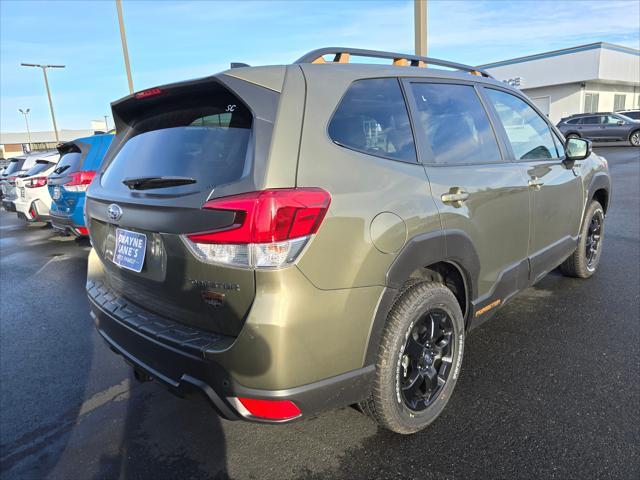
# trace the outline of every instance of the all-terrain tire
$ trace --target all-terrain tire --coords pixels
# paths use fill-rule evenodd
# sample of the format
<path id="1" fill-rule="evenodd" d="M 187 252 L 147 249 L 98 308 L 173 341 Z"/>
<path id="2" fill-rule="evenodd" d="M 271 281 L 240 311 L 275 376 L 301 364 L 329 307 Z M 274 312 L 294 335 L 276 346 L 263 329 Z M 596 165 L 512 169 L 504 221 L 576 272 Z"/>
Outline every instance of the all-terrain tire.
<path id="1" fill-rule="evenodd" d="M 436 419 L 448 402 L 459 376 L 463 353 L 465 336 L 463 315 L 455 296 L 444 284 L 437 282 L 414 282 L 400 293 L 388 315 L 376 361 L 376 373 L 370 396 L 359 404 L 361 410 L 374 419 L 382 426 L 392 431 L 403 434 L 411 434 L 423 429 Z M 450 317 L 453 328 L 453 352 L 451 358 L 451 370 L 441 391 L 431 404 L 421 411 L 411 410 L 402 400 L 399 392 L 400 384 L 400 361 L 403 356 L 406 341 L 415 323 L 434 308 L 444 312 Z"/>
<path id="2" fill-rule="evenodd" d="M 589 205 L 584 216 L 577 248 L 572 255 L 565 260 L 560 266 L 560 271 L 567 276 L 586 279 L 592 276 L 596 271 L 600 261 L 604 237 L 604 213 L 602 205 L 597 201 L 593 200 Z M 597 254 L 591 263 L 587 254 L 587 246 L 590 238 L 589 231 L 593 220 L 597 215 L 601 222 L 601 227 L 598 242 Z"/>

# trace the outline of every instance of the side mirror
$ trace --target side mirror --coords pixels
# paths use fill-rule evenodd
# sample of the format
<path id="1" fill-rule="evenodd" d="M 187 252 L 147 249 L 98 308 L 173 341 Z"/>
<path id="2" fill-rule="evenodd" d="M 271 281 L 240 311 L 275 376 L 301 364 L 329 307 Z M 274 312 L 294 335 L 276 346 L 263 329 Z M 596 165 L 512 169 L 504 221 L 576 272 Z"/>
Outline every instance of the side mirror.
<path id="1" fill-rule="evenodd" d="M 622 120 L 618 120 L 620 121 L 617 121 L 617 125 L 620 126 L 624 125 L 626 123 Z"/>
<path id="2" fill-rule="evenodd" d="M 592 142 L 581 138 L 571 138 L 566 141 L 565 149 L 566 155 L 566 160 L 571 161 L 575 161 L 584 159 L 588 157 L 592 152 Z"/>

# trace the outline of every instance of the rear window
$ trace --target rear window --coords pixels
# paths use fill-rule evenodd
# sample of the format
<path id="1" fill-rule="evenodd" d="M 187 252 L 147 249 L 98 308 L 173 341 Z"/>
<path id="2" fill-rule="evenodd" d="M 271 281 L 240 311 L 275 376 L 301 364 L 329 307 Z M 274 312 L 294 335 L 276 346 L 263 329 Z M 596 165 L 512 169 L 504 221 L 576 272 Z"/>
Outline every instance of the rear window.
<path id="1" fill-rule="evenodd" d="M 35 165 L 28 170 L 25 174 L 26 178 L 43 172 L 50 168 L 54 165 L 54 163 L 46 161 L 47 160 L 37 160 Z"/>
<path id="2" fill-rule="evenodd" d="M 60 159 L 56 168 L 53 173 L 56 175 L 66 175 L 80 170 L 82 163 L 82 153 L 76 151 L 72 151 L 62 155 Z"/>
<path id="3" fill-rule="evenodd" d="M 122 180 L 138 178 L 172 176 L 193 178 L 199 187 L 211 187 L 237 181 L 247 173 L 247 152 L 252 129 L 252 114 L 246 106 L 228 91 L 218 88 L 208 95 L 202 94 L 195 98 L 190 95 L 172 97 L 160 112 L 156 109 L 151 116 L 135 119 L 122 135 L 129 137 L 106 168 L 101 183 L 106 188 L 127 189 Z"/>
<path id="4" fill-rule="evenodd" d="M 24 162 L 24 159 L 21 160 L 13 161 L 12 160 L 9 164 L 6 169 L 3 173 L 5 175 L 10 175 L 21 170 L 21 168 Z"/>
<path id="5" fill-rule="evenodd" d="M 416 153 L 406 105 L 397 79 L 393 78 L 360 80 L 353 83 L 341 101 L 329 125 L 328 133 L 332 140 L 339 145 L 373 155 L 411 162 L 416 162 Z"/>

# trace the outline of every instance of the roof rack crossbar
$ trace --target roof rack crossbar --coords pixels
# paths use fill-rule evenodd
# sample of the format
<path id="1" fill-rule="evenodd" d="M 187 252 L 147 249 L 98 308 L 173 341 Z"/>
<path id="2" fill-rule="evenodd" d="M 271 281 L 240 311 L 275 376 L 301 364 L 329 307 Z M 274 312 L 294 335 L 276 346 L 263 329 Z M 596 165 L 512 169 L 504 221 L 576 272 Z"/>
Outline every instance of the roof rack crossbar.
<path id="1" fill-rule="evenodd" d="M 480 68 L 434 58 L 391 52 L 362 49 L 338 47 L 328 47 L 310 51 L 295 61 L 296 64 L 311 63 L 348 63 L 351 56 L 357 56 L 362 57 L 391 59 L 394 66 L 403 66 L 424 67 L 428 65 L 440 66 L 468 72 L 473 75 L 493 78 L 490 74 Z M 334 54 L 334 60 L 326 62 L 324 56 Z"/>

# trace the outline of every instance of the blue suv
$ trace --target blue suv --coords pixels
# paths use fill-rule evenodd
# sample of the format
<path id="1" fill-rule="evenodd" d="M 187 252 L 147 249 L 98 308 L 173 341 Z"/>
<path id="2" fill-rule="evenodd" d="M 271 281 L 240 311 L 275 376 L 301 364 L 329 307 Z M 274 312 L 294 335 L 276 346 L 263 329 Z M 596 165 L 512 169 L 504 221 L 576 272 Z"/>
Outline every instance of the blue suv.
<path id="1" fill-rule="evenodd" d="M 71 233 L 79 237 L 88 236 L 88 231 L 85 225 L 84 215 L 85 193 L 101 164 L 114 136 L 109 134 L 81 138 L 61 144 L 58 148 L 60 158 L 57 168 L 48 176 L 48 187 L 52 200 L 50 212 L 51 225 L 55 229 L 65 234 Z"/>

